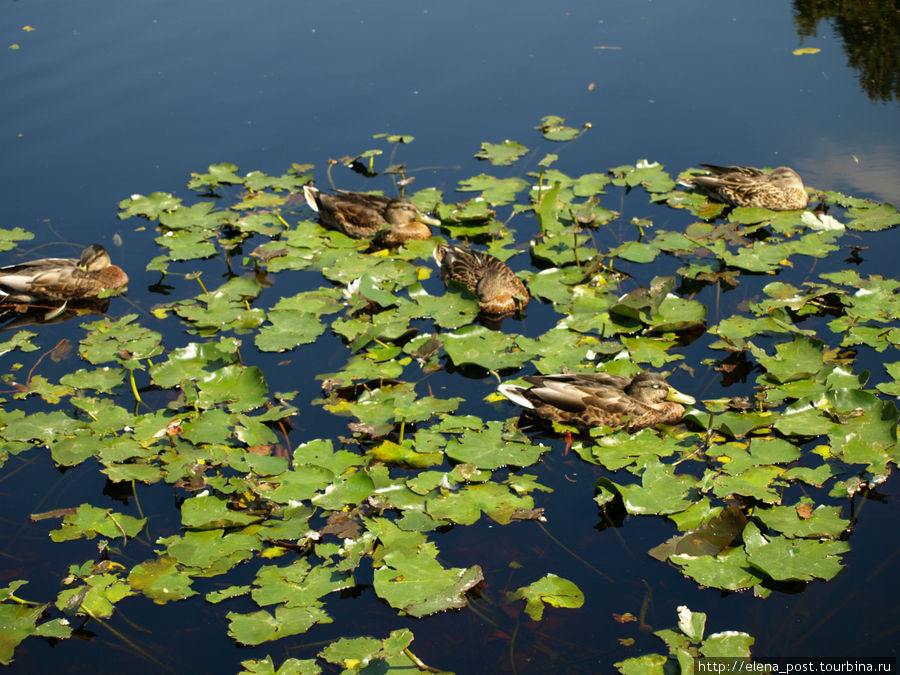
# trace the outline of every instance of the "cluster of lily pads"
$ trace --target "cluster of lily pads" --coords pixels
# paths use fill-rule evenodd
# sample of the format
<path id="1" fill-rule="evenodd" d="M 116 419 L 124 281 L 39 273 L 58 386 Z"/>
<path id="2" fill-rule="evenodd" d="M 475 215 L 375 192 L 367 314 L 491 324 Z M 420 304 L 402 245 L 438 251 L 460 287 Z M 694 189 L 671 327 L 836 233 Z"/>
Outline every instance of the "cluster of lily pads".
<path id="1" fill-rule="evenodd" d="M 413 241 L 395 251 L 370 251 L 368 243 L 322 228 L 302 204 L 301 187 L 312 180 L 311 165 L 295 165 L 279 177 L 220 163 L 190 177 L 193 203 L 165 191 L 123 199 L 119 217 L 154 222 L 161 250 L 147 268 L 202 290 L 156 306 L 151 312 L 85 322 L 77 353 L 84 366 L 52 382 L 36 369 L 9 367 L 4 380 L 15 390 L 0 412 L 2 459 L 43 446 L 60 467 L 91 461 L 113 482 L 173 484 L 180 492 L 183 533 L 156 540 L 153 555 L 132 566 L 110 555 L 108 540 L 140 537 L 147 519 L 84 504 L 59 514 L 53 541 L 100 537 L 107 541 L 97 559 L 73 563 L 55 603 L 28 603 L 17 580 L 0 594 L 0 623 L 14 628 L 0 646 L 0 662 L 9 663 L 16 644 L 29 635 L 68 637 L 68 616 L 110 617 L 119 601 L 137 593 L 163 604 L 196 595 L 195 580 L 220 576 L 253 559 L 259 564 L 252 584 L 227 586 L 204 596 L 213 604 L 247 596 L 259 609 L 227 613 L 229 636 L 253 646 L 329 623 L 328 598 L 354 585 L 354 573 L 364 561 L 373 568 L 375 594 L 399 612 L 416 618 L 465 605 L 467 593 L 485 578 L 480 566 L 445 568 L 431 533 L 446 525 L 469 525 L 484 517 L 502 525 L 543 517 L 539 463 L 550 447 L 517 427 L 514 411 L 486 389 L 488 415 L 466 414 L 462 397 L 441 398 L 428 390 L 426 375 L 442 370 L 509 378 L 526 374 L 599 369 L 621 375 L 682 365 L 684 346 L 702 336 L 711 351 L 703 366 L 756 384 L 753 397 L 707 400 L 686 415 L 686 427 L 630 433 L 602 428 L 572 445 L 580 459 L 608 470 L 596 485 L 595 502 L 610 512 L 667 517 L 679 533 L 650 552 L 702 586 L 768 595 L 783 584 L 832 579 L 840 570 L 850 525 L 841 506 L 883 482 L 900 456 L 897 439 L 900 362 L 888 359 L 883 373 L 854 372 L 859 350 L 886 352 L 900 344 L 898 281 L 844 271 L 823 274 L 796 286 L 773 279 L 801 258 L 822 258 L 839 253 L 846 231 L 878 231 L 900 224 L 897 208 L 831 192 L 816 193 L 823 208 L 795 213 L 728 207 L 684 189 L 658 164 L 646 161 L 572 178 L 555 167 L 559 157 L 549 153 L 520 175 L 497 177 L 483 173 L 459 182 L 460 202 L 430 187 L 408 195 L 423 210 L 437 213 L 443 236 L 472 243 L 507 261 L 527 247 L 530 262 L 518 265 L 533 298 L 559 315 L 554 325 L 538 336 L 478 324 L 478 300 L 461 286 L 429 294 L 435 240 Z M 340 369 L 320 373 L 322 410 L 348 419 L 347 436 L 298 438 L 291 430 L 297 392 L 270 392 L 255 353 L 294 351 L 331 335 L 339 339 L 347 359 Z M 416 665 L 408 629 L 386 637 L 339 640 L 319 653 L 320 659 L 354 670 L 376 660 L 392 668 Z M 601 204 L 608 191 L 643 190 L 656 210 L 675 209 L 694 217 L 687 227 L 665 231 L 646 218 L 619 223 L 620 214 Z M 579 607 L 584 597 L 571 581 L 549 574 L 510 593 L 537 620 L 545 606 Z M 759 281 L 762 274 L 773 278 L 748 306 L 707 326 L 707 308 L 695 295 Z M 704 630 L 661 635 L 671 655 L 621 662 L 621 672 L 652 672 L 650 665 L 695 654 Z M 227 260 L 234 274 L 214 289 L 182 269 L 214 255 Z M 531 152 L 518 142 L 484 143 L 477 157 L 497 166 L 513 166 Z M 569 141 L 585 131 L 548 116 L 538 129 L 548 141 Z M 302 270 L 309 290 L 275 298 L 272 279 Z M 35 352 L 37 333 L 22 330 L 0 344 L 0 354 Z M 176 315 L 192 341 L 174 347 L 153 326 Z M 377 150 L 333 162 L 373 173 Z M 736 645 L 709 647 L 715 655 L 747 656 L 752 637 Z M 608 247 L 598 243 L 613 222 L 632 234 Z M 319 662 L 291 660 L 277 672 L 320 672 Z M 9 249 L 28 232 L 0 231 L 0 247 Z M 276 672 L 270 660 L 244 663 L 247 672 Z M 52 406 L 28 413 L 20 401 L 39 397 Z M 638 286 L 641 264 L 656 274 Z M 405 166 L 388 167 L 406 185 Z M 394 146 L 412 138 L 384 136 Z"/>

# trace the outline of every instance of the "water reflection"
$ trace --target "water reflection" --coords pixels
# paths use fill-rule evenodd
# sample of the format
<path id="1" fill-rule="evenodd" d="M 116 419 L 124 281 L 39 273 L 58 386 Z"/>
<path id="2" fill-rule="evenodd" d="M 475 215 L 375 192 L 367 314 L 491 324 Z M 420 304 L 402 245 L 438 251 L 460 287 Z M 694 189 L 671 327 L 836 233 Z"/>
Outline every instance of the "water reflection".
<path id="1" fill-rule="evenodd" d="M 858 72 L 858 80 L 863 91 L 872 99 L 878 101 L 888 101 L 900 98 L 900 13 L 894 0 L 871 0 L 867 2 L 845 2 L 838 0 L 794 0 L 794 24 L 800 36 L 807 37 L 816 36 L 819 22 L 824 19 L 829 20 L 844 43 L 844 50 L 848 57 L 848 65 Z"/>
<path id="2" fill-rule="evenodd" d="M 89 314 L 105 314 L 110 304 L 109 298 L 99 299 L 94 298 L 84 300 L 68 302 L 63 308 L 31 305 L 0 305 L 0 331 L 11 331 L 20 329 L 25 327 L 60 323 L 78 317 L 82 317 Z"/>
<path id="3" fill-rule="evenodd" d="M 847 143 L 839 139 L 828 139 L 818 145 L 815 154 L 805 157 L 798 157 L 793 163 L 802 176 L 808 176 L 814 188 L 820 189 L 824 186 L 837 191 L 858 196 L 864 196 L 895 204 L 900 202 L 900 186 L 897 179 L 900 174 L 900 159 L 897 155 L 895 146 L 876 146 L 874 142 L 848 148 Z"/>

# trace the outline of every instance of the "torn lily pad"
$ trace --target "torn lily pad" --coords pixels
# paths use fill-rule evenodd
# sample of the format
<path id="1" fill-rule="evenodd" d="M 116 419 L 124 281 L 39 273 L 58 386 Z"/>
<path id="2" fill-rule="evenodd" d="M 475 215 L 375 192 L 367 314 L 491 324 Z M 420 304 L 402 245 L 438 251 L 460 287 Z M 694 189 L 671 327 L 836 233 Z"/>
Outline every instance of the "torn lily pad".
<path id="1" fill-rule="evenodd" d="M 537 621 L 542 619 L 545 605 L 557 608 L 580 608 L 584 602 L 584 594 L 574 583 L 555 574 L 549 573 L 540 579 L 526 586 L 521 587 L 514 592 L 506 592 L 506 602 L 513 602 L 520 599 L 524 599 L 526 603 L 525 611 L 532 620 Z"/>

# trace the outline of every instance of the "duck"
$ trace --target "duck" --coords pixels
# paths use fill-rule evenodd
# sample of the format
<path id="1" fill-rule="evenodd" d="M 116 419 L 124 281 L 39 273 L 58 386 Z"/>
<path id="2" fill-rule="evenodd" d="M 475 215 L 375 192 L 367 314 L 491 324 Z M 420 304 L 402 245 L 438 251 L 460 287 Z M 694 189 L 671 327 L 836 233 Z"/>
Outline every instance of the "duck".
<path id="1" fill-rule="evenodd" d="M 456 245 L 440 244 L 435 249 L 434 256 L 443 278 L 453 280 L 461 283 L 477 296 L 481 312 L 492 315 L 510 314 L 527 306 L 530 296 L 525 286 L 508 265 L 497 258 L 486 253 L 466 249 Z"/>
<path id="2" fill-rule="evenodd" d="M 339 190 L 334 194 L 323 193 L 312 186 L 304 185 L 304 196 L 308 205 L 317 212 L 322 223 L 353 238 L 369 238 L 379 247 L 393 248 L 413 239 L 428 239 L 432 234 L 430 226 L 440 226 L 440 221 L 423 213 L 409 200 L 392 198 L 384 196 Z"/>
<path id="3" fill-rule="evenodd" d="M 708 164 L 700 164 L 711 172 L 707 175 L 693 176 L 682 181 L 685 186 L 699 186 L 705 189 L 718 199 L 733 206 L 759 207 L 777 211 L 805 209 L 809 200 L 809 196 L 798 173 L 789 167 L 781 166 L 767 172 L 752 167 L 736 166 L 720 166 Z"/>
<path id="4" fill-rule="evenodd" d="M 604 425 L 631 433 L 660 424 L 676 424 L 682 420 L 685 412 L 684 405 L 694 405 L 695 399 L 669 386 L 662 374 L 650 372 L 643 372 L 632 378 L 604 373 L 580 373 L 527 376 L 522 379 L 533 386 L 529 388 L 506 383 L 499 386 L 499 392 L 509 400 L 523 407 L 526 413 L 543 421 L 556 421 L 576 428 L 583 433 L 589 433 L 591 428 Z"/>
<path id="5" fill-rule="evenodd" d="M 75 301 L 96 298 L 102 291 L 120 289 L 128 284 L 128 276 L 120 267 L 111 264 L 110 256 L 104 247 L 98 244 L 91 244 L 83 250 L 79 259 L 69 258 L 45 258 L 8 266 L 0 267 L 0 301 L 18 304 L 29 304 L 50 301 Z"/>

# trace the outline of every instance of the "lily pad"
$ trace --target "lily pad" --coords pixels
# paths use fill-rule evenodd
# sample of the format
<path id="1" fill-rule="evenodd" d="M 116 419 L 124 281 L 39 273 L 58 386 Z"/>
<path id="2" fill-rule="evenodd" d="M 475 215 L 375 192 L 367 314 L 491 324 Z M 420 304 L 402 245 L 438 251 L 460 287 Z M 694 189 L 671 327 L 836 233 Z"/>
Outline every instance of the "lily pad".
<path id="1" fill-rule="evenodd" d="M 386 519 L 378 518 L 367 522 L 367 527 L 379 538 L 380 544 L 373 555 L 375 593 L 392 606 L 414 617 L 420 617 L 453 608 L 466 606 L 465 592 L 483 580 L 481 569 L 478 565 L 467 568 L 445 568 L 436 560 L 437 550 L 421 533 L 402 531 Z"/>
<path id="2" fill-rule="evenodd" d="M 558 608 L 580 608 L 584 602 L 584 594 L 574 583 L 555 574 L 549 573 L 540 579 L 511 593 L 507 593 L 506 597 L 507 603 L 522 599 L 526 601 L 526 612 L 532 620 L 537 621 L 542 619 L 545 605 Z"/>
<path id="3" fill-rule="evenodd" d="M 509 140 L 505 140 L 498 144 L 486 142 L 482 143 L 481 150 L 475 154 L 475 158 L 489 160 L 494 166 L 503 166 L 510 165 L 516 161 L 528 152 L 528 148 L 517 142 Z"/>

